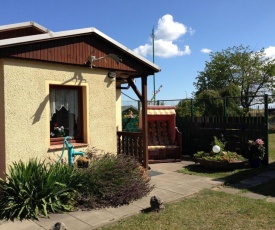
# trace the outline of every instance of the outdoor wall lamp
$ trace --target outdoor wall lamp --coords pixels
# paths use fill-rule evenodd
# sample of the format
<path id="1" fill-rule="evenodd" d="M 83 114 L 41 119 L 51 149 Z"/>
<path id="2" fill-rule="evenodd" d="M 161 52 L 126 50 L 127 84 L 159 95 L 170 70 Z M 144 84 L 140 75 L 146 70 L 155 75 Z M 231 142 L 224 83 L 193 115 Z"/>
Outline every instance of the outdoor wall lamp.
<path id="1" fill-rule="evenodd" d="M 110 81 L 114 81 L 116 77 L 116 72 L 109 72 L 107 76 L 110 78 Z"/>

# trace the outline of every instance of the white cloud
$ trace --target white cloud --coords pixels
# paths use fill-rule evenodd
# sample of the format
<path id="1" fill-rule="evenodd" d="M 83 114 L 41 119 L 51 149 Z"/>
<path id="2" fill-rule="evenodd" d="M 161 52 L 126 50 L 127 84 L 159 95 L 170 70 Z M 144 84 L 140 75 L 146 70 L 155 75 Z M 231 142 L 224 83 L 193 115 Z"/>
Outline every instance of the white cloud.
<path id="1" fill-rule="evenodd" d="M 184 49 L 180 50 L 178 46 L 171 41 L 167 41 L 159 39 L 155 43 L 155 55 L 160 57 L 169 58 L 174 56 L 178 56 L 187 55 L 191 54 L 191 50 L 190 50 L 189 46 L 185 46 Z"/>
<path id="2" fill-rule="evenodd" d="M 275 47 L 273 46 L 269 46 L 269 47 L 265 49 L 265 53 L 267 57 L 275 58 Z"/>
<path id="3" fill-rule="evenodd" d="M 160 39 L 168 41 L 172 41 L 176 40 L 187 32 L 187 29 L 185 25 L 181 23 L 175 22 L 172 15 L 167 14 L 160 18 L 158 22 L 158 26 L 155 33 L 157 39 Z"/>
<path id="4" fill-rule="evenodd" d="M 201 48 L 201 52 L 206 54 L 211 52 L 211 50 L 207 48 L 203 48 L 202 50 Z"/>
<path id="5" fill-rule="evenodd" d="M 146 45 L 142 45 L 137 48 L 136 48 L 133 50 L 134 52 L 139 54 L 143 56 L 146 56 L 148 54 L 152 54 L 152 45 L 150 44 L 144 44 Z"/>
<path id="6" fill-rule="evenodd" d="M 175 22 L 172 15 L 167 14 L 158 20 L 158 25 L 155 32 L 154 46 L 154 50 L 155 56 L 157 56 L 165 58 L 169 58 L 175 56 L 190 55 L 191 51 L 190 47 L 186 45 L 181 49 L 176 43 L 180 37 L 186 34 L 188 30 L 184 24 L 177 22 Z M 151 42 L 144 45 L 138 47 L 133 51 L 143 56 L 152 55 L 152 44 Z M 191 28 L 189 28 L 189 34 L 194 33 L 194 30 Z"/>

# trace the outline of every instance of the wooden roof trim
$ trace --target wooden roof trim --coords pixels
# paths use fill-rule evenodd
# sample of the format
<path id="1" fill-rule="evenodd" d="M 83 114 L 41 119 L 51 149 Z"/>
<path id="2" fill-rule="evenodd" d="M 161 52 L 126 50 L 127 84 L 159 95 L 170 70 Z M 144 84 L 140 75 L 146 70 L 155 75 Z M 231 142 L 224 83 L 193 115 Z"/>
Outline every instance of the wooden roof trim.
<path id="1" fill-rule="evenodd" d="M 111 44 L 116 46 L 120 49 L 129 54 L 140 61 L 141 61 L 155 70 L 155 72 L 159 72 L 160 71 L 160 67 L 139 55 L 135 53 L 134 52 L 118 42 L 108 36 L 100 31 L 93 27 L 92 28 L 88 28 L 72 30 L 57 32 L 49 32 L 44 34 L 28 36 L 0 40 L 0 48 L 8 47 L 13 46 L 31 43 L 39 42 L 49 40 L 58 39 L 68 37 L 74 37 L 83 35 L 88 34 L 95 34 L 111 43 Z"/>

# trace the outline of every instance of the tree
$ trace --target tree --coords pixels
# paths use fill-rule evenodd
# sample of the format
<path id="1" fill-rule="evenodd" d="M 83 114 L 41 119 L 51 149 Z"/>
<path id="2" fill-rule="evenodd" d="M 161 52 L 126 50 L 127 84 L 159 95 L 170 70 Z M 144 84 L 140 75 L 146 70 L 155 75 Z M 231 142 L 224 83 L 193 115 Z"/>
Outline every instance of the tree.
<path id="1" fill-rule="evenodd" d="M 235 106 L 232 101 L 230 106 L 236 107 L 236 103 L 240 103 L 237 106 L 241 105 L 247 112 L 250 106 L 257 102 L 257 96 L 267 93 L 274 93 L 275 61 L 275 59 L 269 58 L 265 55 L 264 48 L 256 52 L 252 51 L 249 47 L 238 46 L 238 47 L 235 46 L 221 51 L 222 52 L 210 53 L 210 62 L 206 62 L 204 71 L 199 72 L 196 82 L 193 83 L 197 91 L 195 93 L 195 98 L 198 97 L 206 91 L 212 90 L 217 92 L 222 97 L 229 96 L 236 96 L 240 97 L 239 102 L 235 101 Z"/>

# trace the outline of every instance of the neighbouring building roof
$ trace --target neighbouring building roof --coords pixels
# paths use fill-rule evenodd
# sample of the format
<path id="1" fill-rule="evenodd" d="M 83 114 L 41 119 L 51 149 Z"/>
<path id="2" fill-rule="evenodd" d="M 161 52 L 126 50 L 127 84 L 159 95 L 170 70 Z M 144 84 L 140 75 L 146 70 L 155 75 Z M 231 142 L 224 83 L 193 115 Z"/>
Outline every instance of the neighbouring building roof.
<path id="1" fill-rule="evenodd" d="M 131 105 L 127 106 L 122 106 L 122 112 L 130 110 L 132 110 L 132 111 L 137 113 L 138 111 L 139 110 L 135 107 Z"/>
<path id="2" fill-rule="evenodd" d="M 34 22 L 21 22 L 23 23 L 18 23 L 0 26 L 0 40 L 4 39 L 8 39 L 18 37 L 20 37 L 32 35 L 43 34 L 51 32 L 51 31 L 44 27 Z"/>

